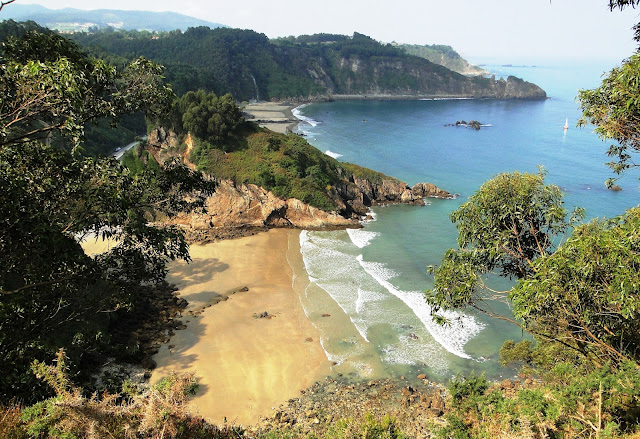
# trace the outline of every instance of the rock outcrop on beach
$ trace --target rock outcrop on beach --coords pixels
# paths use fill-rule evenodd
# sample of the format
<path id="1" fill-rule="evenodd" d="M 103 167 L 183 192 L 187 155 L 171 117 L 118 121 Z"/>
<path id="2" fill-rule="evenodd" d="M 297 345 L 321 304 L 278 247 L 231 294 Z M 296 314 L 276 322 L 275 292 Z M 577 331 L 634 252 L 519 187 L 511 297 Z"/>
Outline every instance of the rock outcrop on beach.
<path id="1" fill-rule="evenodd" d="M 295 427 L 301 436 L 324 437 L 330 427 L 342 419 L 364 419 L 368 415 L 375 419 L 383 419 L 385 415 L 393 415 L 397 427 L 410 437 L 420 438 L 431 437 L 436 428 L 445 424 L 444 415 L 447 410 L 446 390 L 441 386 L 426 379 L 426 375 L 419 375 L 425 378 L 412 379 L 410 383 L 403 379 L 390 379 L 350 381 L 344 378 L 330 378 L 316 383 L 310 388 L 302 391 L 300 396 L 290 400 L 276 409 L 273 415 L 262 420 L 257 431 L 285 430 Z"/>

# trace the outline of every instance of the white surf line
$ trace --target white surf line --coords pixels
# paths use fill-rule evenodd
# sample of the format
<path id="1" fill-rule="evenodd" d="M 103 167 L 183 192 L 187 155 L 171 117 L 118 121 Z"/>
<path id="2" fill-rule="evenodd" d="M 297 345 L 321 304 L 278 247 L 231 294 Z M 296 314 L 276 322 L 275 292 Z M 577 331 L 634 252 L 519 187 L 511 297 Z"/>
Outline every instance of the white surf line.
<path id="1" fill-rule="evenodd" d="M 373 269 L 374 266 L 384 266 L 379 263 L 365 262 L 362 255 L 358 255 L 357 259 L 365 271 L 389 292 L 405 303 L 420 320 L 434 339 L 447 351 L 462 358 L 471 359 L 473 358 L 465 353 L 463 348 L 465 344 L 482 330 L 484 326 L 476 321 L 472 317 L 450 312 L 445 315 L 451 319 L 461 317 L 464 323 L 452 323 L 452 326 L 446 328 L 435 323 L 431 318 L 431 309 L 424 299 L 420 292 L 404 292 L 397 289 L 387 280 Z M 451 331 L 462 330 L 464 328 L 464 332 L 455 334 L 455 340 L 451 336 Z"/>

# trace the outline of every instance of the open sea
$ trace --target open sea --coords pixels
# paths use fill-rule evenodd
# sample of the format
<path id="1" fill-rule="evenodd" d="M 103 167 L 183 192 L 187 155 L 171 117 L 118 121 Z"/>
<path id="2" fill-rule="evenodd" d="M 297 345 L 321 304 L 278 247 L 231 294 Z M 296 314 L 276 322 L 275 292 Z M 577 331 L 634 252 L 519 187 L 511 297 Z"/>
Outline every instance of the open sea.
<path id="1" fill-rule="evenodd" d="M 454 200 L 432 200 L 424 207 L 399 205 L 373 208 L 375 220 L 365 223 L 362 229 L 325 232 L 303 231 L 299 237 L 304 266 L 303 273 L 298 272 L 294 281 L 307 315 L 320 331 L 322 344 L 335 372 L 359 377 L 412 376 L 424 371 L 432 380 L 445 381 L 457 373 L 484 372 L 490 380 L 512 376 L 515 371 L 499 366 L 499 349 L 505 340 L 527 337 L 515 325 L 470 311 L 459 313 L 459 322 L 450 327 L 441 327 L 432 322 L 423 292 L 434 285 L 426 270 L 427 265 L 437 265 L 448 248 L 456 246 L 456 230 L 448 215 L 469 198 L 484 181 L 501 172 L 518 171 L 535 173 L 539 164 L 548 171 L 547 181 L 564 189 L 567 207 L 580 206 L 586 209 L 587 218 L 617 216 L 640 202 L 638 175 L 633 171 L 619 180 L 620 192 L 606 190 L 603 181 L 613 176 L 605 153 L 608 144 L 600 140 L 591 127 L 579 128 L 575 126 L 581 114 L 575 99 L 579 89 L 598 87 L 603 73 L 614 67 L 616 62 L 564 63 L 538 62 L 525 66 L 484 65 L 498 77 L 512 74 L 540 85 L 550 97 L 545 101 L 457 100 L 373 101 L 339 101 L 301 106 L 293 112 L 301 119 L 298 129 L 312 145 L 341 161 L 356 163 L 398 178 L 412 185 L 419 182 L 430 182 L 460 196 Z M 471 118 L 487 125 L 479 130 L 444 125 Z M 497 278 L 493 284 L 506 289 L 511 284 Z M 508 313 L 508 307 L 496 302 L 495 309 Z M 563 126 L 567 117 L 570 128 L 564 133 Z"/>

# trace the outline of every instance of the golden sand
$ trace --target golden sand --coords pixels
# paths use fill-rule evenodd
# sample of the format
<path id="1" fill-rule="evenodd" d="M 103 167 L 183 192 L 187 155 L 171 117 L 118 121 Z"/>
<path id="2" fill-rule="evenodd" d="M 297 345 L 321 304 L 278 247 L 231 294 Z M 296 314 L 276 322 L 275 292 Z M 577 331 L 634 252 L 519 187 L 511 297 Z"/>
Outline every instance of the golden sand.
<path id="1" fill-rule="evenodd" d="M 299 231 L 279 229 L 244 238 L 191 247 L 192 263 L 173 263 L 167 280 L 179 286 L 181 296 L 190 302 L 187 310 L 201 309 L 221 296 L 248 286 L 248 291 L 231 294 L 227 300 L 206 308 L 200 316 L 188 316 L 185 311 L 183 319 L 188 329 L 178 331 L 154 358 L 158 365 L 150 381 L 156 382 L 173 371 L 195 371 L 201 389 L 192 402 L 199 414 L 215 423 L 223 422 L 225 418 L 230 422 L 250 424 L 271 413 L 273 408 L 298 395 L 300 391 L 330 373 L 329 363 L 319 342 L 318 333 L 304 314 L 298 295 L 292 288 L 293 271 L 290 264 L 302 264 L 299 248 Z M 273 318 L 254 317 L 266 311 Z"/>

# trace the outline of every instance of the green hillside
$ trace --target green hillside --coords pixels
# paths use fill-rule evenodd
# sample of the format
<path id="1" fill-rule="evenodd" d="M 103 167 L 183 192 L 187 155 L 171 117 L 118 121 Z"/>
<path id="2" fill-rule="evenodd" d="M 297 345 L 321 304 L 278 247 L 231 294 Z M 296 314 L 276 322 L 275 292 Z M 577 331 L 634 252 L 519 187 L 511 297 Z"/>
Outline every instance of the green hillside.
<path id="1" fill-rule="evenodd" d="M 441 96 L 489 98 L 546 98 L 544 91 L 532 84 L 521 82 L 506 87 L 506 81 L 480 81 L 471 79 L 425 59 L 409 55 L 389 44 L 382 44 L 365 35 L 356 33 L 352 36 L 324 34 L 286 38 L 270 41 L 265 35 L 250 30 L 198 27 L 183 32 L 177 31 L 159 34 L 133 31 L 78 33 L 71 36 L 76 42 L 102 57 L 124 57 L 129 59 L 142 55 L 166 66 L 165 76 L 179 96 L 189 90 L 203 89 L 221 95 L 230 92 L 237 101 L 278 99 L 305 100 L 324 100 L 342 97 L 364 97 L 403 98 Z"/>

